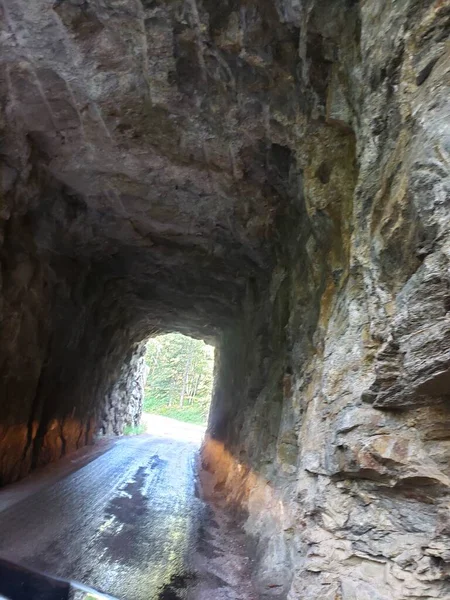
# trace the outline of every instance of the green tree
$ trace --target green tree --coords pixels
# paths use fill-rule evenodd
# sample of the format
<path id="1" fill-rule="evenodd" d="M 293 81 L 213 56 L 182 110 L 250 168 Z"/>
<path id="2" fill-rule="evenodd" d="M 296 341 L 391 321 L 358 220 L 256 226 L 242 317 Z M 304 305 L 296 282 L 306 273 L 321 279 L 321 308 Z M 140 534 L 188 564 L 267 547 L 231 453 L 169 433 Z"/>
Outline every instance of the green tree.
<path id="1" fill-rule="evenodd" d="M 214 352 L 212 347 L 199 340 L 174 333 L 152 338 L 148 341 L 146 358 L 149 369 L 145 393 L 144 411 L 173 417 L 185 421 L 205 424 L 209 408 L 213 382 L 213 374 Z"/>

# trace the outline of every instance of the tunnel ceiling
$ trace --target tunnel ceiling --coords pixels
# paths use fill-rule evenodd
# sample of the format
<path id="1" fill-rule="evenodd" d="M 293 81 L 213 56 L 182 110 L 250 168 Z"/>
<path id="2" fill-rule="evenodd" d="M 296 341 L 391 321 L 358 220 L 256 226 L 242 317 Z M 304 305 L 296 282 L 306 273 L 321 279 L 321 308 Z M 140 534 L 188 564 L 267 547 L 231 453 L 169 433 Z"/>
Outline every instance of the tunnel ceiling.
<path id="1" fill-rule="evenodd" d="M 295 13 L 287 19 L 281 2 L 209 2 L 113 0 L 108 2 L 73 0 L 18 2 L 10 0 L 3 4 L 0 89 L 3 112 L 1 153 L 5 216 L 24 214 L 39 252 L 80 261 L 122 294 L 126 306 L 147 323 L 149 332 L 153 326 L 177 328 L 197 335 L 212 334 L 235 313 L 249 280 L 258 280 L 269 271 L 276 242 L 275 223 L 286 214 L 286 199 L 290 189 L 289 170 L 295 148 L 309 129 L 324 121 L 324 92 L 329 75 L 331 52 L 311 23 L 309 34 L 301 41 Z M 317 123 L 305 120 L 315 106 Z"/>
<path id="2" fill-rule="evenodd" d="M 241 324 L 245 312 L 267 306 L 266 294 L 278 299 L 275 326 L 286 321 L 286 265 L 295 263 L 295 299 L 307 329 L 314 320 L 318 304 L 307 310 L 305 300 L 323 289 L 327 260 L 338 279 L 346 264 L 341 221 L 354 189 L 356 106 L 359 86 L 344 85 L 353 70 L 357 76 L 359 6 L 350 0 L 310 0 L 303 5 L 291 0 L 231 0 L 227 1 L 163 0 L 5 0 L 0 7 L 0 172 L 1 194 L 0 219 L 0 316 L 2 331 L 0 354 L 0 451 L 0 485 L 91 441 L 96 434 L 118 420 L 117 397 L 125 402 L 141 340 L 169 329 L 215 342 Z M 255 333 L 254 356 L 268 340 L 267 333 Z M 260 386 L 260 374 L 255 375 L 255 390 Z"/>

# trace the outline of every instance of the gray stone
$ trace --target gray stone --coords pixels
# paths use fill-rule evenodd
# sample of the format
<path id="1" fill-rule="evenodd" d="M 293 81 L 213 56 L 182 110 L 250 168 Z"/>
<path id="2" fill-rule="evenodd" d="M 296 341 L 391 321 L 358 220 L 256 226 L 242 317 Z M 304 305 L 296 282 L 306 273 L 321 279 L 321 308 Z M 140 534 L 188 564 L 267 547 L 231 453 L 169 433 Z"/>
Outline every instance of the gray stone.
<path id="1" fill-rule="evenodd" d="M 140 343 L 159 332 L 178 331 L 212 341 L 217 347 L 216 384 L 203 459 L 233 507 L 242 512 L 255 551 L 254 571 L 261 597 L 299 599 L 449 599 L 450 357 L 450 192 L 448 3 L 413 0 L 393 2 L 337 0 L 136 1 L 3 1 L 0 21 L 0 312 L 2 339 L 0 350 L 0 484 L 16 480 L 35 468 L 93 441 L 98 431 L 121 433 L 123 424 L 136 422 L 141 386 L 136 376 Z"/>
<path id="2" fill-rule="evenodd" d="M 129 426 L 136 429 L 140 424 L 143 407 L 145 384 L 148 372 L 148 367 L 145 360 L 146 343 L 138 343 L 131 348 L 121 368 L 120 374 L 106 397 L 100 424 L 100 431 L 106 435 L 110 434 L 121 435 L 124 431 L 124 427 Z"/>

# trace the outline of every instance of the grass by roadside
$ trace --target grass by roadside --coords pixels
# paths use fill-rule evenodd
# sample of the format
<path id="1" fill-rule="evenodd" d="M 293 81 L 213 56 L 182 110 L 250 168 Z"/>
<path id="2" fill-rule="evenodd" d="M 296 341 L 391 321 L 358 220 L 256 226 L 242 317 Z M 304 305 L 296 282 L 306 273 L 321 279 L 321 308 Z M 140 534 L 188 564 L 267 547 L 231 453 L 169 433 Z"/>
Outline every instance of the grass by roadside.
<path id="1" fill-rule="evenodd" d="M 134 435 L 139 435 L 143 433 L 145 433 L 146 427 L 145 429 L 145 425 L 141 424 L 137 426 L 126 425 L 124 429 L 123 435 L 129 436 Z"/>

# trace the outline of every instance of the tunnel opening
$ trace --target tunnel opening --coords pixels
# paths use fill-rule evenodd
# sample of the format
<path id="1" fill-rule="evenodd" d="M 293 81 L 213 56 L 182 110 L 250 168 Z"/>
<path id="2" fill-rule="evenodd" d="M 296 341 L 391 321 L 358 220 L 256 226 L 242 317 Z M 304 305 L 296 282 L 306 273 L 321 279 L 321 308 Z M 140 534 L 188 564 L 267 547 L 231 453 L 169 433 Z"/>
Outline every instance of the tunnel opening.
<path id="1" fill-rule="evenodd" d="M 201 340 L 178 333 L 171 333 L 150 338 L 146 344 L 145 361 L 145 380 L 143 406 L 143 419 L 147 415 L 157 415 L 171 418 L 183 422 L 206 426 L 210 410 L 214 373 L 214 347 Z"/>

